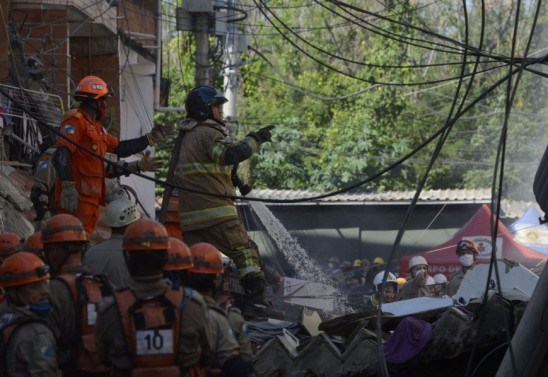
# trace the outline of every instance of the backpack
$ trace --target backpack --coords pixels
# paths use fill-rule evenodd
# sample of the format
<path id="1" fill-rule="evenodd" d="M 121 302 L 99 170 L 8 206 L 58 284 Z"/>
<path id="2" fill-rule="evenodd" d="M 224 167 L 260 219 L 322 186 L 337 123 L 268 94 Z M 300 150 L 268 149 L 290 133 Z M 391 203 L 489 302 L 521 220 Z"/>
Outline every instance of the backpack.
<path id="1" fill-rule="evenodd" d="M 30 323 L 40 323 L 49 328 L 48 324 L 43 320 L 39 318 L 16 315 L 12 313 L 5 313 L 0 319 L 0 377 L 7 377 L 8 375 L 6 360 L 7 351 L 9 348 L 11 337 L 21 326 Z"/>
<path id="2" fill-rule="evenodd" d="M 63 369 L 88 373 L 106 373 L 111 369 L 101 363 L 95 349 L 95 326 L 98 305 L 102 302 L 105 297 L 112 296 L 112 290 L 108 282 L 104 276 L 96 276 L 84 274 L 71 274 L 67 273 L 56 276 L 56 279 L 65 283 L 71 293 L 71 296 L 74 302 L 77 319 L 77 325 L 80 330 L 80 338 L 73 340 L 75 344 L 69 344 L 73 349 L 74 354 L 71 358 L 71 364 L 67 366 L 63 366 Z"/>
<path id="3" fill-rule="evenodd" d="M 128 349 L 128 353 L 132 356 L 133 368 L 130 375 L 134 377 L 144 377 L 156 375 L 164 377 L 180 377 L 180 368 L 178 362 L 178 352 L 180 333 L 181 307 L 185 297 L 183 289 L 168 289 L 165 294 L 149 299 L 142 300 L 137 298 L 131 290 L 125 289 L 115 293 L 115 297 L 123 331 Z"/>

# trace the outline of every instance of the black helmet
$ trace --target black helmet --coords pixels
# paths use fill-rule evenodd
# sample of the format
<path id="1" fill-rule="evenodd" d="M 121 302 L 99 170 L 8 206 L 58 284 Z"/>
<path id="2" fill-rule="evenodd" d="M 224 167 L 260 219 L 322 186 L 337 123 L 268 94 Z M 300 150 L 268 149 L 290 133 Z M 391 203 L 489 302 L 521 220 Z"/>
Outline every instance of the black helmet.
<path id="1" fill-rule="evenodd" d="M 210 86 L 201 86 L 193 89 L 189 92 L 185 101 L 185 107 L 188 117 L 192 118 L 198 121 L 202 121 L 212 116 L 210 106 L 214 104 L 223 104 L 229 101 L 220 91 Z"/>

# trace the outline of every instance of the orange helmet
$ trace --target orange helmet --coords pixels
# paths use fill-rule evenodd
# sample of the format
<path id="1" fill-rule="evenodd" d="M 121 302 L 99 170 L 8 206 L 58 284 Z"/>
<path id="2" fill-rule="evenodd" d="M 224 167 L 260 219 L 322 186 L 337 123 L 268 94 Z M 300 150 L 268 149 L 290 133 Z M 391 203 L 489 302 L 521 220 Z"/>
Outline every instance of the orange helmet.
<path id="1" fill-rule="evenodd" d="M 194 245 L 189 249 L 192 255 L 193 263 L 193 267 L 188 270 L 191 272 L 209 274 L 218 274 L 223 272 L 223 267 L 221 253 L 216 247 L 208 243 L 202 242 Z"/>
<path id="2" fill-rule="evenodd" d="M 166 264 L 164 268 L 165 271 L 170 271 L 185 270 L 193 267 L 192 256 L 190 250 L 186 244 L 180 240 L 174 237 L 169 237 L 168 259 Z"/>
<path id="3" fill-rule="evenodd" d="M 462 240 L 458 242 L 456 249 L 456 253 L 458 257 L 460 251 L 463 250 L 469 250 L 478 255 L 479 253 L 478 247 L 477 247 L 476 243 L 470 240 L 464 239 L 462 239 Z"/>
<path id="4" fill-rule="evenodd" d="M 130 224 L 126 229 L 123 240 L 123 251 L 163 250 L 169 250 L 169 239 L 167 231 L 163 225 L 156 221 L 148 218 L 142 218 Z"/>
<path id="5" fill-rule="evenodd" d="M 10 256 L 4 261 L 0 267 L 0 287 L 10 287 L 24 285 L 48 279 L 50 278 L 49 271 L 49 267 L 37 256 L 31 253 L 23 251 Z"/>
<path id="6" fill-rule="evenodd" d="M 74 97 L 78 99 L 89 99 L 96 100 L 105 97 L 114 95 L 112 88 L 103 80 L 96 76 L 87 76 L 81 79 L 75 91 Z"/>
<path id="7" fill-rule="evenodd" d="M 40 254 L 43 250 L 42 236 L 40 231 L 34 233 L 27 238 L 23 248 L 24 248 L 24 251 L 30 252 L 34 254 Z"/>
<path id="8" fill-rule="evenodd" d="M 41 230 L 41 239 L 43 244 L 46 245 L 52 243 L 81 242 L 87 242 L 88 240 L 85 230 L 79 219 L 72 215 L 68 214 L 59 214 L 52 217 Z"/>
<path id="9" fill-rule="evenodd" d="M 0 261 L 13 254 L 22 249 L 21 240 L 17 234 L 11 233 L 2 233 L 0 236 Z"/>

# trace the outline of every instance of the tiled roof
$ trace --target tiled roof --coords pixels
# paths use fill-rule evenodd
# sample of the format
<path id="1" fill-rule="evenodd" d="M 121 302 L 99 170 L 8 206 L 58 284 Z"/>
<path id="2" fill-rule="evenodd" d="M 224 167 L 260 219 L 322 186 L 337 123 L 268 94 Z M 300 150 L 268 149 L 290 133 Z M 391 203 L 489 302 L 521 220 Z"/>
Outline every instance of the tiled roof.
<path id="1" fill-rule="evenodd" d="M 408 203 L 412 200 L 415 193 L 414 191 L 388 191 L 386 192 L 354 193 L 346 193 L 303 203 L 346 204 L 364 204 L 368 203 L 373 204 L 395 204 Z M 456 204 L 461 203 L 489 203 L 491 200 L 491 189 L 484 188 L 482 189 L 466 189 L 426 190 L 422 191 L 419 199 L 419 203 L 452 203 Z M 252 191 L 255 198 L 282 200 L 294 200 L 318 196 L 323 194 L 304 190 L 284 190 L 257 189 Z M 509 217 L 514 218 L 521 217 L 532 202 L 502 199 L 502 212 L 501 217 Z"/>
<path id="2" fill-rule="evenodd" d="M 317 200 L 320 202 L 405 202 L 411 201 L 416 192 L 413 191 L 389 191 L 385 192 L 355 193 L 345 193 Z M 426 201 L 455 201 L 478 202 L 488 202 L 491 198 L 491 189 L 452 190 L 422 190 L 419 200 L 423 202 Z M 323 194 L 315 192 L 294 190 L 281 190 L 262 189 L 253 191 L 254 196 L 258 198 L 270 199 L 293 200 L 317 196 Z"/>

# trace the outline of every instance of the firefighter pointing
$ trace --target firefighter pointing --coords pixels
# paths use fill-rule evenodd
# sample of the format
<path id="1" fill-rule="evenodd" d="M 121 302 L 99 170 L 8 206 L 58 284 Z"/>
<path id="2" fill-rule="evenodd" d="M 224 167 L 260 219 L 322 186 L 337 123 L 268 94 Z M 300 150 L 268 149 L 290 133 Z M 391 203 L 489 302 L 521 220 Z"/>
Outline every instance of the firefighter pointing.
<path id="1" fill-rule="evenodd" d="M 179 184 L 186 188 L 222 195 L 235 195 L 234 186 L 241 182 L 234 182 L 231 176 L 232 166 L 251 157 L 263 143 L 271 141 L 271 126 L 251 133 L 240 142 L 235 142 L 231 139 L 223 118 L 222 105 L 228 101 L 221 92 L 210 86 L 200 86 L 190 92 L 185 101 L 187 117 L 182 123 L 180 128 L 184 135 L 179 153 L 176 175 Z M 239 218 L 234 202 L 231 198 L 215 197 L 182 190 L 179 194 L 179 200 L 181 227 L 185 241 L 190 246 L 202 242 L 209 242 L 235 262 L 239 279 L 245 290 L 248 299 L 244 308 L 244 315 L 253 316 L 269 309 L 269 304 L 264 300 L 265 276 L 260 264 L 260 258 L 257 245 L 251 240 Z"/>

